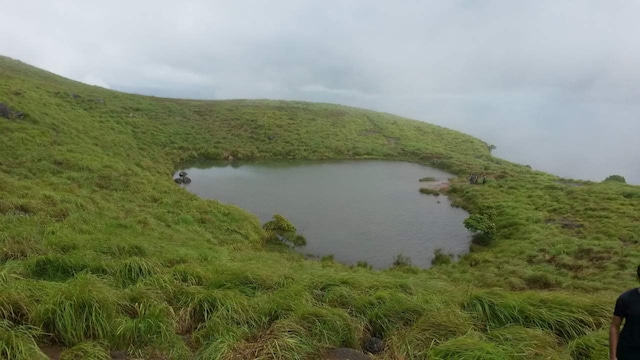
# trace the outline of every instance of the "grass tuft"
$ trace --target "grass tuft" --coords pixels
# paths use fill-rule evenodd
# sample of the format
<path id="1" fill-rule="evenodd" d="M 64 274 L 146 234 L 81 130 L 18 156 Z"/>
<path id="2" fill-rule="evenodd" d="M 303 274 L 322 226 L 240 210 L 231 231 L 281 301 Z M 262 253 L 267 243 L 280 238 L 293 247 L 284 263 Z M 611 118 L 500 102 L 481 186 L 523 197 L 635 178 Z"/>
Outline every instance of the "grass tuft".
<path id="1" fill-rule="evenodd" d="M 115 275 L 121 285 L 126 286 L 132 285 L 145 278 L 151 277 L 158 272 L 157 268 L 150 261 L 140 258 L 135 257 L 124 260 L 118 267 Z"/>
<path id="2" fill-rule="evenodd" d="M 60 357 L 60 360 L 110 360 L 111 357 L 107 348 L 106 344 L 97 342 L 83 342 L 63 351 Z"/>
<path id="3" fill-rule="evenodd" d="M 46 255 L 40 256 L 31 259 L 27 266 L 27 271 L 30 278 L 52 281 L 64 281 L 72 278 L 82 272 L 87 272 L 95 274 L 105 274 L 109 271 L 103 264 L 96 260 L 87 258 L 81 255 L 69 255 L 50 254 Z"/>
<path id="4" fill-rule="evenodd" d="M 229 313 L 238 315 L 244 313 L 249 309 L 245 298 L 236 291 L 226 290 L 218 290 L 206 291 L 205 289 L 197 287 L 188 287 L 180 290 L 176 295 L 175 302 L 178 309 L 178 327 L 180 333 L 189 333 L 199 328 L 199 326 L 211 320 L 216 314 L 225 313 Z M 211 330 L 210 325 L 207 329 Z"/>
<path id="5" fill-rule="evenodd" d="M 464 335 L 445 342 L 431 349 L 428 353 L 427 359 L 450 360 L 466 359 L 489 360 L 502 360 L 510 358 L 508 349 L 502 346 L 493 343 L 489 341 L 482 335 L 476 332 L 470 332 Z"/>
<path id="6" fill-rule="evenodd" d="M 489 331 L 505 326 L 514 325 L 540 329 L 550 332 L 565 340 L 575 339 L 596 330 L 608 321 L 608 310 L 603 307 L 595 307 L 585 302 L 580 303 L 563 295 L 557 294 L 552 295 L 529 293 L 517 294 L 511 294 L 492 292 L 483 292 L 471 296 L 464 306 L 465 310 L 470 314 L 483 326 Z"/>
<path id="7" fill-rule="evenodd" d="M 40 350 L 35 341 L 41 334 L 40 330 L 34 327 L 28 326 L 14 326 L 11 322 L 4 320 L 0 320 L 0 359 L 23 360 L 46 360 L 48 359 Z"/>
<path id="8" fill-rule="evenodd" d="M 37 308 L 33 319 L 42 329 L 51 334 L 56 341 L 67 346 L 73 346 L 88 340 L 109 341 L 113 339 L 119 299 L 115 297 L 115 293 L 93 275 L 82 274 L 60 286 L 57 290 L 48 295 Z"/>
<path id="9" fill-rule="evenodd" d="M 576 339 L 569 343 L 568 349 L 572 360 L 578 360 L 605 359 L 609 356 L 608 334 L 606 330 L 601 330 Z"/>
<path id="10" fill-rule="evenodd" d="M 174 335 L 175 321 L 173 320 L 175 317 L 171 308 L 167 306 L 162 306 L 157 304 L 145 303 L 126 304 L 124 311 L 129 317 L 119 319 L 115 336 L 117 339 L 116 343 L 121 346 L 132 345 L 136 347 L 145 347 L 151 345 L 160 346 L 170 341 Z"/>

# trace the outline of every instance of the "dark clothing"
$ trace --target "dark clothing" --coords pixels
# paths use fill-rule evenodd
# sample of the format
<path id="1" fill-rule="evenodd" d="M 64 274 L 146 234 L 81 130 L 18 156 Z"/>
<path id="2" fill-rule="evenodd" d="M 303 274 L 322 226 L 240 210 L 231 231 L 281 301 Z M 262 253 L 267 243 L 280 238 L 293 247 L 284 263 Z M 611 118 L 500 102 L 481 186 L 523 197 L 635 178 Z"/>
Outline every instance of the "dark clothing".
<path id="1" fill-rule="evenodd" d="M 624 324 L 619 339 L 617 350 L 617 356 L 618 360 L 636 359 L 640 359 L 640 288 L 635 288 L 620 295 L 616 302 L 614 315 L 624 319 Z"/>

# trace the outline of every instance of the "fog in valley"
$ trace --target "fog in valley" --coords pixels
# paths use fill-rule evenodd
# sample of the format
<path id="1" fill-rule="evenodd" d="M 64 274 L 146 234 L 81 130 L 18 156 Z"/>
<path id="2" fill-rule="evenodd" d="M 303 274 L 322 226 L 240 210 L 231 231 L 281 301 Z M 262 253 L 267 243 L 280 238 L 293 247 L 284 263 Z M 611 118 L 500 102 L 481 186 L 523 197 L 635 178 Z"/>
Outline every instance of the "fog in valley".
<path id="1" fill-rule="evenodd" d="M 147 1 L 129 2 L 35 1 L 6 3 L 0 15 L 0 53 L 79 81 L 117 90 L 159 96 L 206 99 L 261 98 L 330 102 L 379 110 L 433 123 L 468 133 L 497 146 L 495 155 L 565 177 L 599 181 L 612 174 L 621 174 L 630 182 L 640 185 L 640 140 L 640 45 L 635 36 L 639 31 L 640 2 L 616 1 L 552 2 L 493 1 L 337 1 L 231 1 Z"/>

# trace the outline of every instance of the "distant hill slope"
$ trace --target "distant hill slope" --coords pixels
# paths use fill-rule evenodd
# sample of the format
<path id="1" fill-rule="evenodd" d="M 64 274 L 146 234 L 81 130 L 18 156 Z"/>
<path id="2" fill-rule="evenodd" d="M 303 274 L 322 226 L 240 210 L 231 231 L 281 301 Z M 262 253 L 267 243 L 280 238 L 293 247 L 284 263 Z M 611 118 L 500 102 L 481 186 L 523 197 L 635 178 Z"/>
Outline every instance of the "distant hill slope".
<path id="1" fill-rule="evenodd" d="M 189 359 L 318 358 L 329 347 L 361 348 L 371 336 L 383 339 L 386 346 L 380 358 L 449 358 L 598 359 L 606 354 L 606 327 L 616 293 L 634 285 L 633 273 L 640 254 L 640 188 L 616 183 L 594 183 L 563 179 L 492 157 L 485 142 L 452 130 L 383 113 L 330 104 L 261 100 L 199 101 L 156 98 L 122 93 L 77 83 L 5 57 L 0 57 L 0 180 L 0 358 L 43 359 L 41 348 L 73 358 L 99 358 L 109 351 L 126 351 L 133 357 Z M 256 217 L 235 207 L 200 199 L 174 185 L 170 175 L 179 163 L 197 158 L 229 159 L 314 159 L 379 158 L 421 162 L 462 176 L 453 180 L 448 194 L 455 203 L 495 225 L 495 236 L 454 263 L 424 270 L 403 266 L 380 272 L 328 262 L 311 261 L 269 242 Z M 486 173 L 490 182 L 482 187 L 465 182 L 469 173 Z"/>

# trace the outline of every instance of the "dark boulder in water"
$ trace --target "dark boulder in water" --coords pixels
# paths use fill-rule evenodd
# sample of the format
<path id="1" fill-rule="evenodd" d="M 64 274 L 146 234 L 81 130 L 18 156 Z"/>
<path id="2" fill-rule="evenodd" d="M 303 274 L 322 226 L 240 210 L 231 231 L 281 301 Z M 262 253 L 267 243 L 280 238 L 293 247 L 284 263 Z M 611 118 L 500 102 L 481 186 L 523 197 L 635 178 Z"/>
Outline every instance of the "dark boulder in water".
<path id="1" fill-rule="evenodd" d="M 184 176 L 182 179 L 182 181 L 184 184 L 188 184 L 191 183 L 191 179 L 188 177 Z"/>
<path id="2" fill-rule="evenodd" d="M 181 171 L 178 175 L 181 177 L 184 177 L 188 175 L 185 171 Z"/>

